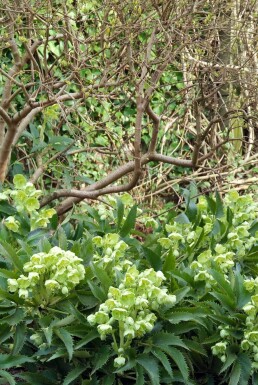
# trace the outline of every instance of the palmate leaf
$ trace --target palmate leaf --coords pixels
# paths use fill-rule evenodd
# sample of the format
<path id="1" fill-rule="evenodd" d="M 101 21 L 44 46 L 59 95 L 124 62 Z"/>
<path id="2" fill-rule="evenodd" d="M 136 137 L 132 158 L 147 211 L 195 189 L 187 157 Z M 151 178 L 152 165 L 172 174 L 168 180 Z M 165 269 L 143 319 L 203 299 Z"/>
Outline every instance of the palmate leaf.
<path id="1" fill-rule="evenodd" d="M 159 369 L 158 365 L 157 360 L 150 356 L 146 354 L 142 354 L 137 357 L 137 360 L 138 364 L 142 366 L 142 367 L 149 377 L 151 381 L 152 385 L 158 385 L 160 384 L 159 377 Z"/>
<path id="2" fill-rule="evenodd" d="M 1 378 L 5 379 L 8 383 L 10 385 L 16 385 L 16 383 L 15 379 L 11 374 L 4 370 L 0 370 L 0 378 Z"/>
<path id="3" fill-rule="evenodd" d="M 73 339 L 71 335 L 66 329 L 62 328 L 55 330 L 55 334 L 61 339 L 65 346 L 68 353 L 69 358 L 69 362 L 72 358 L 73 354 Z"/>
<path id="4" fill-rule="evenodd" d="M 183 377 L 185 381 L 188 381 L 189 375 L 189 369 L 186 362 L 184 357 L 181 351 L 176 348 L 168 346 L 162 348 L 162 349 L 166 354 L 170 356 L 177 366 Z"/>

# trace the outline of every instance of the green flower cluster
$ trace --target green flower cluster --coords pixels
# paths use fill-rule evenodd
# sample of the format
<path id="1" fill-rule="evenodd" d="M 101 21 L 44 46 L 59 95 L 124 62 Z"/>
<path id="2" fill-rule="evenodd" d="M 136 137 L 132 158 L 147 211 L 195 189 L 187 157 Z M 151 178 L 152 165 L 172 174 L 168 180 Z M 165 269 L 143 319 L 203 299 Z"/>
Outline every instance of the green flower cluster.
<path id="1" fill-rule="evenodd" d="M 208 203 L 205 197 L 200 197 L 198 203 L 196 204 L 198 221 L 198 226 L 194 223 L 182 223 L 174 222 L 166 225 L 167 237 L 160 238 L 158 241 L 165 250 L 170 250 L 178 261 L 188 258 L 193 260 L 190 267 L 194 272 L 196 281 L 205 281 L 209 289 L 215 282 L 213 278 L 209 273 L 209 270 L 215 261 L 217 267 L 224 276 L 226 280 L 237 262 L 241 262 L 244 256 L 258 240 L 258 231 L 253 236 L 250 232 L 253 222 L 257 218 L 258 210 L 258 202 L 254 202 L 251 195 L 240 196 L 236 191 L 231 191 L 225 197 L 225 207 L 217 219 L 210 209 Z"/>
<path id="2" fill-rule="evenodd" d="M 107 335 L 112 335 L 114 342 L 113 346 L 118 356 L 114 362 L 115 366 L 119 367 L 124 365 L 126 360 L 125 355 L 125 349 L 129 347 L 133 338 L 139 338 L 153 329 L 156 319 L 156 315 L 152 312 L 158 310 L 161 305 L 173 306 L 176 301 L 176 296 L 167 294 L 167 289 L 160 286 L 165 279 L 161 271 L 156 272 L 152 269 L 147 269 L 140 273 L 134 265 L 128 268 L 118 288 L 110 286 L 108 294 L 108 298 L 104 303 L 100 305 L 99 311 L 88 316 L 87 320 L 92 325 L 98 325 L 97 329 L 103 341 Z M 119 344 L 117 343 L 116 334 L 118 330 L 119 338 Z"/>
<path id="3" fill-rule="evenodd" d="M 249 292 L 253 294 L 251 297 L 251 301 L 244 306 L 243 310 L 247 314 L 246 323 L 246 327 L 244 333 L 244 338 L 242 341 L 241 346 L 243 350 L 248 350 L 250 355 L 253 357 L 253 361 L 252 366 L 254 370 L 258 370 L 258 278 L 254 279 L 246 279 L 244 282 L 244 286 Z"/>
<path id="4" fill-rule="evenodd" d="M 213 256 L 210 249 L 203 252 L 198 256 L 196 261 L 192 262 L 190 266 L 191 269 L 195 270 L 195 281 L 205 281 L 211 285 L 215 283 L 214 278 L 207 272 L 211 267 L 211 263 L 212 261 L 216 262 L 221 271 L 226 274 L 231 270 L 234 265 L 234 260 L 233 260 L 235 253 L 230 251 L 227 251 L 226 247 L 220 244 L 217 244 L 214 249 L 214 253 Z"/>
<path id="5" fill-rule="evenodd" d="M 93 262 L 97 264 L 98 267 L 104 268 L 107 272 L 114 273 L 117 271 L 124 272 L 132 265 L 132 262 L 125 258 L 125 253 L 128 248 L 128 246 L 124 241 L 120 240 L 120 236 L 115 233 L 108 233 L 103 237 L 97 236 L 92 239 L 93 244 L 97 247 L 99 251 L 93 255 Z"/>
<path id="6" fill-rule="evenodd" d="M 13 182 L 16 190 L 6 190 L 0 194 L 0 200 L 8 200 L 11 198 L 17 211 L 26 213 L 30 218 L 31 230 L 42 227 L 46 227 L 49 222 L 49 219 L 55 214 L 55 210 L 51 208 L 49 209 L 40 209 L 39 198 L 42 194 L 41 190 L 37 190 L 31 182 L 27 182 L 26 178 L 22 175 L 19 174 L 14 176 Z M 10 216 L 5 219 L 4 223 L 6 227 L 10 230 L 14 232 L 19 232 L 21 228 L 19 220 L 13 216 Z"/>
<path id="7" fill-rule="evenodd" d="M 211 348 L 213 355 L 214 355 L 218 356 L 223 363 L 226 361 L 226 350 L 228 345 L 227 341 L 221 341 L 217 343 Z"/>
<path id="8" fill-rule="evenodd" d="M 29 273 L 26 275 L 22 275 L 17 279 L 8 279 L 8 287 L 10 292 L 18 292 L 19 296 L 27 301 L 32 305 L 44 307 L 47 305 L 57 302 L 62 296 L 66 296 L 85 276 L 85 268 L 81 263 L 82 259 L 77 257 L 73 252 L 63 250 L 58 247 L 54 247 L 47 253 L 40 252 L 42 253 L 35 254 L 31 257 L 29 262 L 25 263 L 24 268 L 24 272 Z"/>

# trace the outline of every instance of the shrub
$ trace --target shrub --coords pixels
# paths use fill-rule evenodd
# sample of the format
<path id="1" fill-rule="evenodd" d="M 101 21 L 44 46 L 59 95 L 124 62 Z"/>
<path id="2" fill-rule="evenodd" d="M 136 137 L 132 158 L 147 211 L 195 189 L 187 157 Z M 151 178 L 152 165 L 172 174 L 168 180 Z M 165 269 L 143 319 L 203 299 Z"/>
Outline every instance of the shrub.
<path id="1" fill-rule="evenodd" d="M 134 229 L 137 215 L 137 206 L 130 207 L 127 196 L 117 199 L 105 215 L 103 210 L 87 207 L 87 213 L 73 214 L 59 225 L 52 210 L 42 228 L 36 228 L 35 218 L 45 217 L 38 205 L 39 192 L 22 177 L 16 176 L 14 190 L 3 190 L 1 196 L 4 200 L 1 206 L 3 221 L 0 228 L 0 379 L 0 383 L 43 384 L 102 384 L 206 384 L 241 385 L 258 384 L 258 343 L 257 310 L 258 305 L 257 258 L 257 217 L 258 205 L 250 195 L 241 196 L 232 191 L 222 201 L 219 195 L 196 199 L 186 192 L 185 209 L 180 213 L 171 213 L 162 225 L 144 216 L 142 223 L 153 226 L 152 232 L 146 231 L 147 235 Z M 16 226 L 10 226 L 6 220 L 11 215 Z M 34 203 L 27 206 L 27 199 L 35 198 Z"/>

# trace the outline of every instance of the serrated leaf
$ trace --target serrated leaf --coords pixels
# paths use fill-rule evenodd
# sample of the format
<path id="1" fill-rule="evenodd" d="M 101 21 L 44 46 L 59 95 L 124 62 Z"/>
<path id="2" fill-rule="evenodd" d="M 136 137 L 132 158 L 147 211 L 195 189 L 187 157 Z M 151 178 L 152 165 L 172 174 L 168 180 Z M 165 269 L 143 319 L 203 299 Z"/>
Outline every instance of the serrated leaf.
<path id="1" fill-rule="evenodd" d="M 63 250 L 67 251 L 66 250 L 68 249 L 68 245 L 67 238 L 66 234 L 63 228 L 61 227 L 59 227 L 58 232 L 59 247 Z"/>
<path id="2" fill-rule="evenodd" d="M 146 247 L 142 246 L 142 249 L 144 253 L 144 255 L 147 260 L 152 268 L 156 271 L 158 271 L 162 269 L 162 263 L 160 255 L 154 252 L 150 249 Z"/>
<path id="3" fill-rule="evenodd" d="M 16 278 L 17 276 L 17 274 L 12 271 L 6 269 L 0 268 L 0 276 L 4 277 L 5 278 Z"/>
<path id="4" fill-rule="evenodd" d="M 85 367 L 78 367 L 74 369 L 65 377 L 65 378 L 62 384 L 63 385 L 68 385 L 79 377 L 86 369 Z"/>
<path id="5" fill-rule="evenodd" d="M 238 385 L 240 379 L 241 373 L 241 367 L 239 363 L 240 362 L 236 362 L 230 374 L 230 380 L 228 385 Z"/>
<path id="6" fill-rule="evenodd" d="M 5 323 L 12 326 L 15 325 L 16 325 L 21 322 L 24 318 L 25 314 L 23 309 L 21 308 L 16 308 L 14 312 L 11 314 L 7 316 L 0 319 L 0 324 L 4 324 Z"/>
<path id="7" fill-rule="evenodd" d="M 8 384 L 11 385 L 16 385 L 16 382 L 14 377 L 9 373 L 4 370 L 0 370 L 0 377 L 6 379 L 4 380 L 8 381 Z"/>
<path id="8" fill-rule="evenodd" d="M 106 295 L 108 292 L 109 288 L 112 284 L 112 281 L 106 272 L 106 271 L 98 267 L 96 264 L 90 263 L 90 267 L 95 277 L 100 281 L 101 285 L 101 286 L 105 291 Z"/>
<path id="9" fill-rule="evenodd" d="M 58 348 L 52 356 L 51 355 L 49 359 L 47 359 L 47 362 L 54 360 L 61 357 L 66 357 L 67 353 L 67 350 L 64 348 Z"/>
<path id="10" fill-rule="evenodd" d="M 162 350 L 171 357 L 177 366 L 181 373 L 185 381 L 188 381 L 189 375 L 189 369 L 187 365 L 184 357 L 181 351 L 176 348 L 168 346 L 164 347 L 162 347 Z"/>
<path id="11" fill-rule="evenodd" d="M 75 349 L 79 349 L 84 346 L 86 345 L 93 340 L 97 338 L 99 338 L 99 333 L 95 330 L 92 331 L 86 335 L 83 339 L 76 344 Z"/>
<path id="12" fill-rule="evenodd" d="M 15 356 L 7 354 L 0 354 L 0 365 L 1 369 L 9 369 L 16 366 L 20 366 L 22 364 L 28 362 L 34 362 L 34 359 L 31 359 L 33 358 L 22 355 L 17 355 Z"/>
<path id="13" fill-rule="evenodd" d="M 120 200 L 122 199 L 117 198 L 117 224 L 116 222 L 117 227 L 117 231 L 119 231 L 123 218 L 124 214 L 124 205 L 122 201 Z"/>
<path id="14" fill-rule="evenodd" d="M 240 385 L 248 385 L 250 377 L 251 377 L 252 369 L 252 363 L 250 359 L 246 353 L 240 353 L 238 356 L 238 361 L 241 367 L 241 374 L 240 381 Z"/>
<path id="15" fill-rule="evenodd" d="M 103 376 L 102 385 L 113 385 L 115 380 L 115 375 L 113 374 L 109 374 L 111 375 L 106 375 L 104 378 Z"/>
<path id="16" fill-rule="evenodd" d="M 173 295 L 176 295 L 176 301 L 177 303 L 181 301 L 188 293 L 190 291 L 190 287 L 188 286 L 184 286 L 186 287 L 183 287 L 173 292 Z"/>
<path id="17" fill-rule="evenodd" d="M 221 369 L 219 372 L 219 374 L 223 373 L 225 371 L 236 361 L 237 357 L 236 355 L 229 352 L 227 355 L 227 356 L 226 360 Z"/>
<path id="18" fill-rule="evenodd" d="M 188 350 L 187 346 L 186 345 L 181 339 L 180 337 L 176 336 L 173 334 L 171 333 L 161 332 L 154 335 L 153 334 L 152 341 L 153 345 L 160 347 L 167 346 L 179 346 L 184 348 Z"/>
<path id="19" fill-rule="evenodd" d="M 10 244 L 4 241 L 1 241 L 0 246 L 0 250 L 1 254 L 11 262 L 18 270 L 22 272 L 23 270 L 23 263 L 20 259 L 15 250 Z"/>
<path id="20" fill-rule="evenodd" d="M 182 213 L 180 214 L 176 217 L 175 222 L 179 223 L 180 224 L 190 224 L 190 220 L 189 219 L 185 213 Z"/>
<path id="21" fill-rule="evenodd" d="M 54 327 L 58 328 L 67 326 L 71 324 L 75 321 L 75 317 L 72 315 L 70 315 L 62 319 L 56 319 L 52 321 L 50 326 L 53 327 Z"/>
<path id="22" fill-rule="evenodd" d="M 203 321 L 202 318 L 207 318 L 207 314 L 205 313 L 201 314 L 200 312 L 196 311 L 197 314 L 191 313 L 187 311 L 172 311 L 174 312 L 169 312 L 166 316 L 166 318 L 170 323 L 175 324 L 181 323 L 183 321 L 192 321 L 196 323 L 201 325 L 206 328 L 207 327 L 204 319 Z"/>
<path id="23" fill-rule="evenodd" d="M 122 237 L 124 237 L 128 235 L 133 228 L 134 230 L 136 220 L 137 212 L 137 207 L 135 204 L 130 211 L 120 231 L 121 238 Z"/>
<path id="24" fill-rule="evenodd" d="M 51 379 L 40 373 L 37 373 L 27 372 L 25 373 L 19 374 L 18 377 L 23 379 L 27 381 L 31 385 L 55 385 L 56 383 L 56 381 L 51 380 Z"/>
<path id="25" fill-rule="evenodd" d="M 151 352 L 161 363 L 164 368 L 172 380 L 173 376 L 173 372 L 169 361 L 165 353 L 160 349 L 156 348 L 152 348 Z"/>
<path id="26" fill-rule="evenodd" d="M 207 353 L 206 351 L 201 344 L 195 341 L 189 340 L 185 340 L 185 343 L 189 350 L 193 351 L 199 354 L 207 357 Z"/>
<path id="27" fill-rule="evenodd" d="M 144 354 L 137 356 L 137 362 L 141 365 L 148 375 L 151 381 L 152 385 L 158 385 L 160 384 L 159 377 L 159 370 L 158 365 L 156 359 L 155 359 L 149 355 L 145 354 Z"/>
<path id="28" fill-rule="evenodd" d="M 52 247 L 52 246 L 46 237 L 42 237 L 42 238 L 39 242 L 39 249 L 41 252 L 48 253 Z"/>
<path id="29" fill-rule="evenodd" d="M 55 330 L 55 334 L 61 339 L 65 346 L 67 350 L 69 358 L 69 362 L 72 358 L 73 354 L 73 339 L 71 335 L 66 329 L 62 328 L 61 329 L 57 329 Z"/>
<path id="30" fill-rule="evenodd" d="M 213 277 L 216 281 L 220 288 L 222 289 L 225 294 L 227 294 L 231 301 L 232 301 L 233 304 L 235 300 L 235 296 L 233 290 L 230 285 L 226 280 L 223 274 L 213 269 L 210 270 L 210 271 Z"/>
<path id="31" fill-rule="evenodd" d="M 175 269 L 176 265 L 176 259 L 175 257 L 172 249 L 170 249 L 166 254 L 165 259 L 162 270 L 166 277 L 167 277 L 167 273 L 171 272 Z"/>
<path id="32" fill-rule="evenodd" d="M 143 385 L 145 384 L 144 373 L 143 367 L 139 365 L 137 365 L 136 368 L 136 381 L 135 385 Z"/>
<path id="33" fill-rule="evenodd" d="M 224 216 L 224 211 L 223 202 L 219 193 L 218 192 L 217 190 L 216 193 L 216 211 L 215 216 L 216 218 L 220 218 Z"/>
<path id="34" fill-rule="evenodd" d="M 91 291 L 95 298 L 97 298 L 100 302 L 104 302 L 106 300 L 106 296 L 107 296 L 103 289 L 96 284 L 92 281 L 88 280 L 87 282 Z"/>
<path id="35" fill-rule="evenodd" d="M 15 330 L 13 346 L 12 351 L 12 355 L 17 355 L 23 347 L 26 336 L 26 327 L 24 323 L 17 325 Z"/>
<path id="36" fill-rule="evenodd" d="M 91 374 L 95 373 L 98 370 L 104 366 L 108 360 L 110 356 L 110 349 L 108 346 L 104 346 L 97 352 L 96 353 L 96 358 L 94 361 L 94 368 Z"/>

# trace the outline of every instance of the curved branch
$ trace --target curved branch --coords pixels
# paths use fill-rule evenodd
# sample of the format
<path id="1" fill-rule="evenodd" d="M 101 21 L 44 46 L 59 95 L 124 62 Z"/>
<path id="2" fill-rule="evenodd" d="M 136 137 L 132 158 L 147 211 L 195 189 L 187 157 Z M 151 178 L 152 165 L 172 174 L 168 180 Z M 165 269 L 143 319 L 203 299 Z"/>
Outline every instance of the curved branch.
<path id="1" fill-rule="evenodd" d="M 42 200 L 41 207 L 42 207 L 50 203 L 54 200 L 64 197 L 69 197 L 65 200 L 56 209 L 58 215 L 62 215 L 71 209 L 74 204 L 78 203 L 84 199 L 95 199 L 102 195 L 127 191 L 131 190 L 137 184 L 139 177 L 134 176 L 128 184 L 117 186 L 110 186 L 110 184 L 118 180 L 124 176 L 134 171 L 135 165 L 135 161 L 131 161 L 121 166 L 117 170 L 113 171 L 100 181 L 88 186 L 83 190 L 67 189 L 63 190 L 59 190 Z M 145 165 L 151 161 L 155 161 L 162 162 L 184 167 L 193 167 L 191 160 L 178 159 L 160 154 L 151 154 L 147 153 L 141 157 L 141 165 Z"/>

